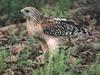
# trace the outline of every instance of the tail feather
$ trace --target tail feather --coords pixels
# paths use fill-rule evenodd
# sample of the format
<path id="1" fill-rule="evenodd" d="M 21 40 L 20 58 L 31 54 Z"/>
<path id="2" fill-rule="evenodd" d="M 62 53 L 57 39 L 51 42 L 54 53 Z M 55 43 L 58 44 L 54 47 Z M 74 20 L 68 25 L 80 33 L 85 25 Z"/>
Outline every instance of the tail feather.
<path id="1" fill-rule="evenodd" d="M 92 35 L 92 33 L 88 30 L 84 28 L 80 28 L 80 31 L 85 34 L 90 35 Z"/>

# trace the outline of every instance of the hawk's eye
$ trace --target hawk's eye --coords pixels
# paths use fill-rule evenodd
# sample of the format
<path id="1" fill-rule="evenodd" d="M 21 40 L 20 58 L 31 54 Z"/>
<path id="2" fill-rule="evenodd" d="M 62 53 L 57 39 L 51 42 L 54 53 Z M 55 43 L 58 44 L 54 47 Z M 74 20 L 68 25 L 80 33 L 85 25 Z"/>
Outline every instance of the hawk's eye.
<path id="1" fill-rule="evenodd" d="M 26 10 L 24 11 L 28 13 L 29 11 L 30 10 Z"/>

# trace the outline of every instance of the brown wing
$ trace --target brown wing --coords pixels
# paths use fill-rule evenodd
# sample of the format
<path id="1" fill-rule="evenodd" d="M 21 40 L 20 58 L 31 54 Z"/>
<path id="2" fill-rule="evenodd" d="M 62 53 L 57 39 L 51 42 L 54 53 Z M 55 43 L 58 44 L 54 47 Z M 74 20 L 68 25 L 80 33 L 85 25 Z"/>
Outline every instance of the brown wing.
<path id="1" fill-rule="evenodd" d="M 56 36 L 65 36 L 72 35 L 78 33 L 82 33 L 87 34 L 88 33 L 89 35 L 89 32 L 85 31 L 85 29 L 80 27 L 80 28 L 73 22 L 69 21 L 65 20 L 67 21 L 63 20 L 50 20 L 48 21 L 44 21 L 41 26 L 42 26 L 43 32 L 48 35 L 54 36 L 58 37 Z"/>

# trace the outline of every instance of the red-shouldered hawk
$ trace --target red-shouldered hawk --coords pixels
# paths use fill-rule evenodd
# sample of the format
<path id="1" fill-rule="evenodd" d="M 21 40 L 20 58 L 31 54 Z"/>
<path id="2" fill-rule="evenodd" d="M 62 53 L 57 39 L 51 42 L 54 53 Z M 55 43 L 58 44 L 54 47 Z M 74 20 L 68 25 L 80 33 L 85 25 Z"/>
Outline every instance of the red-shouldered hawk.
<path id="1" fill-rule="evenodd" d="M 36 8 L 32 7 L 26 7 L 20 11 L 24 14 L 25 18 L 26 16 L 27 25 L 27 29 L 29 34 L 32 35 L 36 36 L 42 39 L 41 41 L 43 50 L 49 50 L 57 48 L 59 45 L 59 44 L 64 43 L 60 41 L 63 40 L 64 40 L 64 38 L 68 37 L 66 36 L 76 35 L 82 33 L 86 34 L 90 34 L 90 32 L 89 32 L 85 29 L 82 27 L 80 27 L 73 22 L 66 20 L 67 19 L 52 18 L 45 17 L 42 15 L 41 14 Z"/>

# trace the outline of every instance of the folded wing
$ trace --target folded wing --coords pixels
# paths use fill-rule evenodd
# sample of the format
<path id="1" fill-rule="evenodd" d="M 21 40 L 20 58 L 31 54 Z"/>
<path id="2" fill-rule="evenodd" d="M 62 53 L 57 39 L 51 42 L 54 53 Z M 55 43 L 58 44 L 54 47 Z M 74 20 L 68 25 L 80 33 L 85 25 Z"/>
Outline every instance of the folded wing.
<path id="1" fill-rule="evenodd" d="M 73 22 L 65 20 L 59 20 L 61 19 L 57 20 L 53 19 L 54 20 L 48 20 L 43 22 L 41 26 L 42 26 L 43 32 L 45 34 L 57 37 L 58 36 L 65 36 L 79 34 L 81 33 L 86 34 L 92 34 L 85 29 L 86 28 L 80 27 Z"/>

